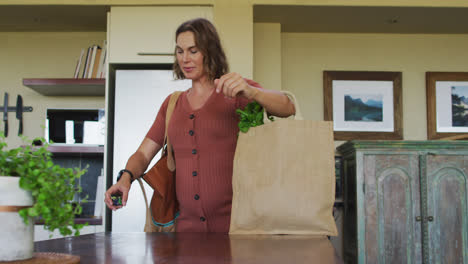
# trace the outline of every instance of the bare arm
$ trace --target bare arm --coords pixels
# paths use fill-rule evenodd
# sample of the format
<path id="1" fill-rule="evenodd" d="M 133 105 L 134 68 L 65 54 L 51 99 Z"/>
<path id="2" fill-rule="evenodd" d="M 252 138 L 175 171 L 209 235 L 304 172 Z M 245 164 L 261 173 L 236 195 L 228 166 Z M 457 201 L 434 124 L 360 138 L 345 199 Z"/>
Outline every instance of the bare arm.
<path id="1" fill-rule="evenodd" d="M 160 150 L 161 146 L 150 139 L 145 138 L 135 153 L 131 156 L 127 162 L 125 169 L 131 171 L 133 175 L 137 178 L 141 176 L 145 171 L 153 158 L 159 150 Z M 120 180 L 108 189 L 105 194 L 105 202 L 109 209 L 115 210 L 120 208 L 123 206 L 115 206 L 112 204 L 111 195 L 115 193 L 122 193 L 122 203 L 125 207 L 128 198 L 128 194 L 131 186 L 131 177 L 128 173 L 124 172 Z"/>
<path id="2" fill-rule="evenodd" d="M 160 150 L 161 146 L 152 140 L 147 138 L 145 138 L 137 150 L 129 159 L 126 165 L 125 169 L 131 171 L 136 178 L 141 176 L 146 170 L 149 164 L 158 151 Z M 129 173 L 125 173 L 121 176 L 127 175 L 129 180 L 131 176 L 127 174 Z"/>
<path id="3" fill-rule="evenodd" d="M 265 108 L 267 112 L 275 116 L 282 117 L 287 117 L 291 115 L 295 114 L 295 109 L 294 105 L 288 97 L 282 93 L 278 91 L 273 90 L 259 89 L 255 87 L 251 87 L 257 91 L 253 97 L 253 100 L 257 101 L 261 105 Z"/>
<path id="4" fill-rule="evenodd" d="M 243 96 L 248 99 L 256 101 L 265 108 L 268 113 L 280 117 L 286 117 L 295 114 L 295 108 L 293 104 L 286 95 L 278 91 L 272 90 L 262 89 L 249 85 L 241 75 L 237 73 L 228 73 L 215 81 L 216 92 L 220 93 L 221 92 L 228 97 Z"/>

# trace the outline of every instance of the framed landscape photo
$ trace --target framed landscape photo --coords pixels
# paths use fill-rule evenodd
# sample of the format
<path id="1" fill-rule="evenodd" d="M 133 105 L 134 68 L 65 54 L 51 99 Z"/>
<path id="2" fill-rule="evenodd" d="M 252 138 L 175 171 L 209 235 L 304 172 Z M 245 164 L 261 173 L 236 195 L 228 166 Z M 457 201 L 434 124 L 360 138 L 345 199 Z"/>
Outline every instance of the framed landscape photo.
<path id="1" fill-rule="evenodd" d="M 333 121 L 335 140 L 351 140 L 355 139 L 374 140 L 397 140 L 403 138 L 402 119 L 402 72 L 353 71 L 324 71 L 323 75 L 324 83 L 324 119 L 327 121 Z"/>
<path id="2" fill-rule="evenodd" d="M 427 135 L 428 139 L 454 138 L 468 136 L 468 72 L 426 72 L 426 86 L 427 108 Z"/>

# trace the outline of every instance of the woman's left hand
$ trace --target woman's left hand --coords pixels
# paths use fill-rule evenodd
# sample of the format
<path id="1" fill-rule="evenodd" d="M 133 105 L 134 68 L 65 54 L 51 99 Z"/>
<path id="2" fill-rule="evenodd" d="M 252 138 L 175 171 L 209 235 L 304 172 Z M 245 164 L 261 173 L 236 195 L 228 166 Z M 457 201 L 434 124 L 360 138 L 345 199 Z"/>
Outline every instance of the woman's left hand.
<path id="1" fill-rule="evenodd" d="M 217 93 L 222 93 L 229 98 L 233 98 L 237 96 L 241 96 L 245 97 L 250 100 L 253 99 L 258 92 L 258 89 L 254 87 L 249 85 L 243 77 L 238 73 L 232 72 L 234 73 L 229 73 L 222 76 L 218 79 L 215 79 L 215 88 Z"/>

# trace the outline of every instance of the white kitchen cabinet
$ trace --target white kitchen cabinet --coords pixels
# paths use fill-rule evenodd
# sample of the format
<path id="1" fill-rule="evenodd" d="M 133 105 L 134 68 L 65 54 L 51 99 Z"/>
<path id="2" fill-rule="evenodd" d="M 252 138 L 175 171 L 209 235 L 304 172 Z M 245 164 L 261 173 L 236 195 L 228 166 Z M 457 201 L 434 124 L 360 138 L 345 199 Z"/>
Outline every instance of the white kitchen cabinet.
<path id="1" fill-rule="evenodd" d="M 110 14 L 110 19 L 108 27 L 109 33 L 109 63 L 174 63 L 174 57 L 173 56 L 175 44 L 175 32 L 178 26 L 183 22 L 193 18 L 202 17 L 212 21 L 213 14 L 212 7 L 208 6 L 141 6 L 135 7 L 111 7 Z"/>

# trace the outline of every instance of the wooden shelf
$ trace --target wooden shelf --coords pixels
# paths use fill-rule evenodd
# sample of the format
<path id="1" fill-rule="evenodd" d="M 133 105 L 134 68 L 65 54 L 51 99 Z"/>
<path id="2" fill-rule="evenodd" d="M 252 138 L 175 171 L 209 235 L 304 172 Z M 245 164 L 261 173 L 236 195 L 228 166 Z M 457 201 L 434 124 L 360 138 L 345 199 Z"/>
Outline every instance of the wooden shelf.
<path id="1" fill-rule="evenodd" d="M 50 96 L 105 96 L 105 79 L 85 79 L 63 78 L 52 79 L 48 78 L 38 79 L 32 79 L 25 78 L 23 81 L 23 85 L 30 88 L 43 95 Z"/>
<path id="2" fill-rule="evenodd" d="M 53 153 L 89 153 L 100 154 L 104 153 L 104 146 L 100 145 L 74 145 L 68 144 L 70 145 L 64 144 L 51 144 L 53 145 L 49 145 L 48 150 Z"/>

